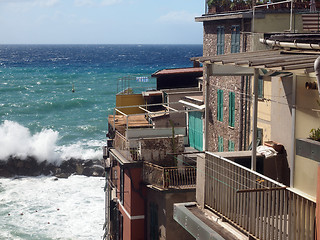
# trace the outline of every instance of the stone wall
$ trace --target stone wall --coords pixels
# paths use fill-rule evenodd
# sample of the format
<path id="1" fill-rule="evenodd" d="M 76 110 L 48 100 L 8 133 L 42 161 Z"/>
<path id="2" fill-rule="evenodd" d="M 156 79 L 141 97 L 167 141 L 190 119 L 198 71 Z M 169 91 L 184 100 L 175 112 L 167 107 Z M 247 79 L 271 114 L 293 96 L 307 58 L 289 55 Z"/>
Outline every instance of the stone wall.
<path id="1" fill-rule="evenodd" d="M 172 161 L 173 158 L 171 156 L 168 156 L 168 153 L 173 153 L 173 142 L 171 137 L 165 137 L 161 138 L 144 138 L 139 140 L 139 153 L 141 157 L 142 160 L 161 165 L 174 165 Z M 184 151 L 184 147 L 183 136 L 177 135 L 174 140 L 175 152 L 176 153 L 180 153 Z"/>
<path id="2" fill-rule="evenodd" d="M 233 140 L 235 150 L 243 150 L 244 145 L 248 146 L 248 140 L 243 138 L 246 135 L 248 139 L 249 125 L 247 125 L 247 133 L 244 135 L 245 127 L 245 112 L 247 115 L 247 122 L 249 122 L 250 108 L 249 100 L 247 103 L 247 111 L 245 111 L 245 99 L 250 100 L 249 96 L 245 96 L 245 77 L 235 76 L 223 76 L 215 77 L 211 76 L 209 80 L 209 122 L 207 134 L 208 146 L 208 151 L 218 151 L 218 136 L 223 137 L 224 151 L 228 151 L 228 140 Z M 251 21 L 244 19 L 230 19 L 232 20 L 216 21 L 208 21 L 204 22 L 203 52 L 203 56 L 215 56 L 217 52 L 216 42 L 217 44 L 217 26 L 224 26 L 225 32 L 225 46 L 224 53 L 227 54 L 231 52 L 231 29 L 233 25 L 240 25 L 240 52 L 250 51 L 251 47 L 251 37 L 250 33 L 251 25 Z M 229 127 L 229 92 L 231 91 L 235 93 L 235 127 Z M 219 89 L 223 90 L 223 122 L 217 121 L 217 90 Z M 250 94 L 249 83 L 248 85 L 248 94 Z M 207 79 L 205 75 L 203 79 Z"/>
<path id="3" fill-rule="evenodd" d="M 233 19 L 235 20 L 213 21 L 207 21 L 202 24 L 204 29 L 203 34 L 203 56 L 212 56 L 216 55 L 217 51 L 216 42 L 217 44 L 217 26 L 224 26 L 225 32 L 225 47 L 224 52 L 226 54 L 231 52 L 231 29 L 233 25 L 240 25 L 240 52 L 250 51 L 251 47 L 252 40 L 250 31 L 251 29 L 251 21 L 249 20 Z"/>

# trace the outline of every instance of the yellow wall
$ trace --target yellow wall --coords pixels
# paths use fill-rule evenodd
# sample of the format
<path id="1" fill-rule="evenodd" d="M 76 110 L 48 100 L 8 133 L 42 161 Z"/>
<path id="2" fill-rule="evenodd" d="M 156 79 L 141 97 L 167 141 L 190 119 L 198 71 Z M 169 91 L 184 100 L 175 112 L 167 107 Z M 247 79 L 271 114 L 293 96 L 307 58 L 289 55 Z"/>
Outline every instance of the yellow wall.
<path id="1" fill-rule="evenodd" d="M 303 138 L 308 138 L 310 130 L 313 128 L 320 128 L 320 112 L 313 111 L 312 109 L 319 109 L 320 111 L 320 107 L 315 100 L 320 100 L 317 90 L 309 90 L 305 89 L 305 81 L 311 82 L 315 81 L 315 78 L 302 77 L 298 77 L 297 81 L 296 110 L 296 139 Z M 295 168 L 294 183 L 294 187 L 314 197 L 316 196 L 317 178 L 317 174 L 318 162 L 302 157 L 295 155 Z"/>
<path id="2" fill-rule="evenodd" d="M 271 113 L 271 102 L 267 101 L 263 99 L 259 99 L 258 102 L 258 118 L 257 127 L 263 129 L 263 142 L 271 140 Z M 264 97 L 268 99 L 271 95 L 271 81 L 270 77 L 264 77 Z"/>
<path id="3" fill-rule="evenodd" d="M 141 105 L 145 104 L 142 94 L 129 94 L 127 95 L 116 95 L 116 107 L 131 106 Z M 129 108 L 120 108 L 118 109 L 126 114 L 132 114 L 143 113 L 145 112 L 137 107 L 133 107 Z"/>

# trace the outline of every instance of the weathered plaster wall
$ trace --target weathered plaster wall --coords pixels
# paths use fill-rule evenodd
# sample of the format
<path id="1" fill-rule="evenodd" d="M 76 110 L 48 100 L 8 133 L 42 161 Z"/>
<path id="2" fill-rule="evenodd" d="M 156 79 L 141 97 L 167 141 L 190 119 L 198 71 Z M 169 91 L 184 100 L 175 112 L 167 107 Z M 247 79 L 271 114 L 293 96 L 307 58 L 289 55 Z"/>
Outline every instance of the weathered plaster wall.
<path id="1" fill-rule="evenodd" d="M 142 160 L 154 163 L 159 164 L 166 162 L 168 156 L 166 155 L 169 153 L 173 153 L 173 142 L 171 137 L 166 137 L 162 138 L 144 138 L 139 140 L 139 149 Z M 175 137 L 175 151 L 176 153 L 185 151 L 184 150 L 184 141 L 183 136 L 179 135 Z"/>

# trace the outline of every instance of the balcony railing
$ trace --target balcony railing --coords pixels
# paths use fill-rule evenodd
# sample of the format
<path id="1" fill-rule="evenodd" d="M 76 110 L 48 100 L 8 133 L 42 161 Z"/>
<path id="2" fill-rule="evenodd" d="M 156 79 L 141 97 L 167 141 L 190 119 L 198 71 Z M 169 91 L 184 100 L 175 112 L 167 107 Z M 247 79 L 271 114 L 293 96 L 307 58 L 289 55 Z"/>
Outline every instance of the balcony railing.
<path id="1" fill-rule="evenodd" d="M 137 141 L 135 140 L 131 140 L 125 139 L 127 138 L 120 133 L 121 132 L 116 131 L 115 134 L 113 146 L 114 146 L 116 150 L 120 152 L 127 160 L 131 160 L 136 161 L 141 160 L 140 158 L 140 154 L 139 156 L 137 146 Z"/>
<path id="2" fill-rule="evenodd" d="M 313 200 L 302 196 L 285 187 L 285 186 L 228 160 L 212 154 L 206 154 L 206 175 L 205 198 L 205 205 L 212 210 L 239 227 L 250 235 L 257 239 L 267 240 L 271 239 L 292 240 L 300 239 L 308 240 L 315 239 L 315 212 L 316 204 Z"/>
<path id="3" fill-rule="evenodd" d="M 182 168 L 174 167 L 164 167 L 147 162 L 144 162 L 143 169 L 143 180 L 147 183 L 163 189 L 175 188 L 178 189 L 185 188 L 183 189 L 190 188 L 196 188 L 196 167 L 180 167 Z"/>
<path id="4" fill-rule="evenodd" d="M 210 14 L 241 11 L 252 9 L 252 0 L 223 0 L 225 1 L 217 0 L 205 0 L 206 2 L 206 14 Z M 255 6 L 263 5 L 264 4 L 269 4 L 264 7 L 258 9 L 263 9 L 263 11 L 272 11 L 285 10 L 289 11 L 290 9 L 290 3 L 286 2 L 283 2 L 286 0 L 274 0 L 268 1 L 260 0 L 256 0 Z M 293 9 L 296 10 L 309 10 L 310 8 L 310 0 L 294 0 L 293 5 Z M 317 2 L 315 7 L 319 7 L 319 3 Z M 273 5 L 275 4 L 274 3 L 280 3 L 278 4 Z"/>

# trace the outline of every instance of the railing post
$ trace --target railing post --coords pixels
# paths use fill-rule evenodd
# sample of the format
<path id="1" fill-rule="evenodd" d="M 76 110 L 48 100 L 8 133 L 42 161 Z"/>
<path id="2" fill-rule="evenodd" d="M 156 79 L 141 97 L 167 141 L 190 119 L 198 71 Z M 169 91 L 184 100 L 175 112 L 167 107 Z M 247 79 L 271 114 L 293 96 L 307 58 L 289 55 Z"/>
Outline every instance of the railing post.
<path id="1" fill-rule="evenodd" d="M 162 172 L 163 178 L 163 188 L 167 188 L 166 187 L 165 184 L 166 186 L 165 173 L 165 169 L 164 167 Z"/>
<path id="2" fill-rule="evenodd" d="M 259 73 L 259 69 L 255 68 L 257 69 L 254 69 L 254 85 L 253 94 L 254 98 L 253 113 L 253 118 L 252 137 L 252 151 L 251 166 L 251 170 L 256 171 L 256 160 L 257 142 L 257 125 L 258 107 L 258 83 Z"/>

